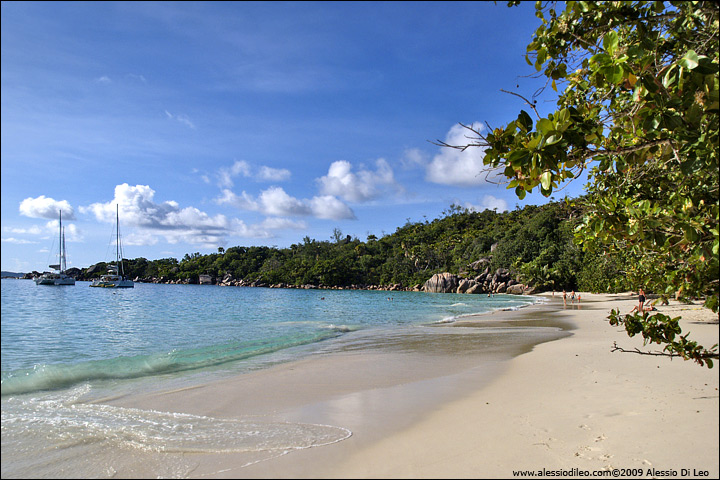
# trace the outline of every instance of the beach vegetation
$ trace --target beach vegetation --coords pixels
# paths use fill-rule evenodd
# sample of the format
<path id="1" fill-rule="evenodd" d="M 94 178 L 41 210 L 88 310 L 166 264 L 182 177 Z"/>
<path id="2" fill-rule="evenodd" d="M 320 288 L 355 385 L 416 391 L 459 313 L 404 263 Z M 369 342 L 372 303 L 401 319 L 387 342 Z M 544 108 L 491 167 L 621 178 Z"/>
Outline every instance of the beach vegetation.
<path id="1" fill-rule="evenodd" d="M 648 1 L 602 2 L 536 2 L 536 14 L 540 23 L 527 48 L 526 60 L 543 86 L 531 96 L 507 91 L 528 106 L 506 125 L 485 130 L 466 126 L 470 140 L 466 145 L 442 145 L 456 149 L 482 148 L 488 173 L 502 175 L 521 200 L 533 190 L 548 196 L 569 182 L 588 173 L 587 195 L 579 202 L 585 215 L 574 231 L 575 242 L 586 251 L 599 254 L 593 260 L 623 274 L 630 285 L 677 299 L 703 297 L 708 308 L 718 312 L 718 179 L 719 49 L 718 7 L 715 2 L 652 2 Z M 647 341 L 664 344 L 666 353 L 712 366 L 703 359 L 717 355 L 717 346 L 707 350 L 681 336 L 675 321 L 659 314 L 620 315 L 616 311 L 609 316 L 611 323 L 624 325 L 629 335 L 642 334 Z M 548 114 L 538 106 L 537 99 L 553 90 L 557 102 Z M 606 282 L 600 275 L 580 278 L 597 285 Z M 536 273 L 550 279 L 549 270 Z M 541 264 L 524 267 L 536 271 Z"/>
<path id="2" fill-rule="evenodd" d="M 283 248 L 260 246 L 235 246 L 225 248 L 223 252 L 204 254 L 197 252 L 187 254 L 179 261 L 173 258 L 150 260 L 145 258 L 125 259 L 125 270 L 131 278 L 188 283 L 198 283 L 200 275 L 209 275 L 217 279 L 227 276 L 248 283 L 327 286 L 338 287 L 370 285 L 411 287 L 425 282 L 435 273 L 471 274 L 470 264 L 483 258 L 485 262 L 483 267 L 495 271 L 499 268 L 507 269 L 538 289 L 578 289 L 584 286 L 581 275 L 585 264 L 592 265 L 593 252 L 582 252 L 573 242 L 573 231 L 580 218 L 579 210 L 566 200 L 539 206 L 530 205 L 512 211 L 499 213 L 491 210 L 477 211 L 452 205 L 434 220 L 408 221 L 393 233 L 380 236 L 368 234 L 366 241 L 343 234 L 336 228 L 329 240 L 318 240 L 305 237 L 302 242 Z M 78 279 L 86 279 L 99 273 L 104 264 L 99 264 L 93 269 L 85 269 Z"/>

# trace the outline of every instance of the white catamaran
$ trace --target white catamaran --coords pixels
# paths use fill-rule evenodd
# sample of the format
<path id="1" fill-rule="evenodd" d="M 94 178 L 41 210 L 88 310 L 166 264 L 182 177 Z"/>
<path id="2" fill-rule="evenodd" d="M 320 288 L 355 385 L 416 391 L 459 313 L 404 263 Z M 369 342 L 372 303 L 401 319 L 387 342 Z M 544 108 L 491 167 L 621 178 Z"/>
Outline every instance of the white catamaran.
<path id="1" fill-rule="evenodd" d="M 108 275 L 102 275 L 100 279 L 92 282 L 90 287 L 121 288 L 134 288 L 134 282 L 124 276 L 124 271 L 122 259 L 122 252 L 120 240 L 119 225 L 119 208 L 116 204 L 116 259 L 115 264 L 108 265 Z"/>
<path id="2" fill-rule="evenodd" d="M 34 280 L 37 285 L 75 285 L 75 279 L 65 273 L 66 267 L 66 254 L 64 232 L 62 225 L 62 213 L 60 210 L 59 215 L 59 263 L 56 265 L 48 265 L 51 268 L 59 272 L 47 272 L 38 277 L 35 277 Z"/>

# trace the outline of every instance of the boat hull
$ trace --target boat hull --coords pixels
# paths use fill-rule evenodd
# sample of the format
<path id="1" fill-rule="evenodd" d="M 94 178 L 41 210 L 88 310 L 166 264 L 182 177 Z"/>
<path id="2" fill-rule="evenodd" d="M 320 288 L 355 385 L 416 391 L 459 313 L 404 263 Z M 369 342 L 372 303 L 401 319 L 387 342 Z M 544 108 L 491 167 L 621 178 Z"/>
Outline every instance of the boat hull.
<path id="1" fill-rule="evenodd" d="M 37 285 L 61 286 L 66 285 L 75 285 L 75 279 L 71 277 L 67 276 L 48 276 L 44 275 L 36 278 L 34 280 Z"/>
<path id="2" fill-rule="evenodd" d="M 120 284 L 111 283 L 103 282 L 97 282 L 90 285 L 90 287 L 111 288 L 134 288 L 134 283 L 133 285 L 131 281 L 127 281 L 131 283 Z"/>
<path id="3" fill-rule="evenodd" d="M 119 276 L 113 275 L 106 275 L 95 281 L 91 283 L 90 287 L 109 288 L 133 288 L 135 283 L 131 280 L 123 278 Z"/>

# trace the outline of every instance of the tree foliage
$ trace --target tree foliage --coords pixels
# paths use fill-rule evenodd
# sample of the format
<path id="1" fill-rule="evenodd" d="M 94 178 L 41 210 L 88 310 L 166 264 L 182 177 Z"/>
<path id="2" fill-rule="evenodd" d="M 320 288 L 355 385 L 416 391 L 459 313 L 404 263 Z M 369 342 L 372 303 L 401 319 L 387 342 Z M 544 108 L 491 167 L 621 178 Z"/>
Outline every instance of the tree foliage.
<path id="1" fill-rule="evenodd" d="M 621 266 L 632 285 L 662 294 L 682 297 L 704 297 L 706 306 L 718 312 L 718 58 L 719 52 L 718 7 L 713 1 L 678 2 L 617 1 L 609 2 L 536 2 L 536 16 L 542 21 L 527 49 L 527 61 L 547 82 L 546 86 L 558 92 L 556 109 L 546 116 L 541 116 L 534 101 L 525 98 L 535 118 L 523 109 L 514 121 L 484 133 L 469 126 L 471 141 L 466 145 L 445 145 L 454 148 L 483 147 L 485 166 L 502 173 L 519 198 L 537 188 L 546 197 L 563 184 L 590 169 L 584 219 L 576 231 L 576 241 L 587 250 L 598 252 Z M 653 341 L 665 344 L 674 352 L 697 361 L 706 350 L 689 343 L 674 345 L 671 338 L 657 334 L 657 324 L 668 325 L 668 320 L 656 315 L 644 320 L 612 314 L 611 321 L 625 324 L 631 336 L 638 327 Z"/>
<path id="2" fill-rule="evenodd" d="M 171 258 L 152 260 L 141 258 L 125 259 L 125 272 L 132 278 L 149 281 L 198 283 L 199 276 L 207 274 L 220 279 L 227 275 L 247 283 L 328 286 L 398 285 L 407 288 L 424 283 L 435 273 L 448 272 L 475 276 L 467 265 L 482 258 L 487 258 L 490 269 L 507 268 L 522 276 L 523 281 L 539 288 L 576 289 L 586 287 L 579 275 L 589 276 L 583 265 L 594 265 L 594 253 L 580 251 L 572 242 L 572 233 L 580 218 L 580 210 L 563 201 L 540 206 L 529 205 L 522 209 L 501 213 L 488 210 L 477 212 L 452 205 L 437 219 L 414 222 L 409 221 L 393 233 L 380 237 L 370 234 L 365 242 L 342 234 L 335 228 L 330 240 L 322 241 L 308 238 L 287 248 L 257 246 L 247 247 L 237 246 L 204 255 L 197 252 L 185 255 L 181 261 Z M 88 269 L 77 278 L 84 279 L 105 273 L 107 264 L 99 263 L 87 274 Z"/>

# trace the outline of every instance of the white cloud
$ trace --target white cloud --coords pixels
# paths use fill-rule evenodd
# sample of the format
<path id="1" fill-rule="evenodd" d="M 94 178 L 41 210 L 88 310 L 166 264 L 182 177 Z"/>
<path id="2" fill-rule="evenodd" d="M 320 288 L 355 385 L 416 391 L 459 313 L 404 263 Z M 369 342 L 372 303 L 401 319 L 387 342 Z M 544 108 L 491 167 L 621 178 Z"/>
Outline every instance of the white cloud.
<path id="1" fill-rule="evenodd" d="M 506 201 L 502 199 L 495 197 L 491 195 L 484 195 L 479 205 L 466 204 L 466 208 L 479 212 L 486 210 L 493 210 L 499 213 L 504 212 L 508 210 L 508 205 Z"/>
<path id="2" fill-rule="evenodd" d="M 317 218 L 339 220 L 357 218 L 348 206 L 334 196 L 326 195 L 301 200 L 291 196 L 279 187 L 272 187 L 261 192 L 257 199 L 248 194 L 244 191 L 239 195 L 227 189 L 223 190 L 221 196 L 215 201 L 219 204 L 227 204 L 243 210 L 256 211 L 267 215 L 283 217 L 292 216 L 313 216 Z"/>
<path id="3" fill-rule="evenodd" d="M 113 200 L 107 203 L 94 203 L 86 207 L 80 207 L 81 213 L 92 213 L 100 222 L 113 223 L 116 217 L 116 205 L 120 206 L 119 215 L 123 225 L 146 226 L 160 225 L 160 220 L 166 216 L 168 212 L 176 209 L 177 205 L 170 202 L 159 204 L 154 202 L 155 191 L 146 185 L 129 186 L 125 183 L 116 186 Z"/>
<path id="4" fill-rule="evenodd" d="M 426 179 L 431 182 L 446 185 L 471 187 L 485 184 L 485 176 L 482 172 L 485 168 L 483 163 L 484 149 L 480 147 L 472 147 L 463 151 L 446 147 L 442 147 L 440 151 L 427 166 Z M 473 134 L 460 125 L 456 125 L 451 128 L 446 137 L 445 142 L 450 145 L 465 145 L 472 142 L 472 138 L 467 138 Z M 482 124 L 475 123 L 471 126 L 480 132 L 483 128 Z"/>
<path id="5" fill-rule="evenodd" d="M 143 75 L 139 74 L 138 74 L 129 73 L 125 75 L 125 77 L 131 80 L 135 80 L 139 81 L 143 83 L 148 83 L 146 79 Z"/>
<path id="6" fill-rule="evenodd" d="M 356 217 L 352 210 L 345 204 L 335 197 L 328 195 L 323 196 L 316 196 L 310 201 L 313 214 L 318 218 L 334 220 L 350 219 L 354 220 Z"/>
<path id="7" fill-rule="evenodd" d="M 3 228 L 7 232 L 18 234 L 22 234 L 39 235 L 45 233 L 41 228 L 36 225 L 26 229 L 24 228 Z"/>
<path id="8" fill-rule="evenodd" d="M 57 219 L 61 210 L 63 217 L 69 220 L 75 220 L 74 208 L 65 200 L 59 201 L 42 195 L 36 198 L 29 197 L 25 199 L 20 203 L 19 210 L 20 214 L 32 218 Z"/>
<path id="9" fill-rule="evenodd" d="M 67 241 L 76 242 L 83 240 L 83 236 L 75 224 L 63 223 L 63 228 L 65 235 Z M 57 235 L 59 227 L 59 220 L 52 220 L 47 222 L 45 226 L 45 233 L 52 235 Z"/>
<path id="10" fill-rule="evenodd" d="M 235 161 L 231 167 L 227 168 L 224 167 L 219 169 L 217 174 L 219 179 L 218 184 L 221 188 L 231 188 L 234 184 L 233 179 L 239 175 L 242 175 L 246 177 L 250 176 L 250 165 L 244 161 Z"/>
<path id="11" fill-rule="evenodd" d="M 220 197 L 216 198 L 216 203 L 221 204 L 227 204 L 242 210 L 255 211 L 260 211 L 260 207 L 259 203 L 244 191 L 239 196 L 230 190 L 228 189 L 223 189 Z"/>
<path id="12" fill-rule="evenodd" d="M 262 166 L 257 174 L 257 178 L 261 180 L 270 181 L 285 181 L 289 179 L 291 175 L 290 171 L 286 169 L 277 169 L 265 166 Z"/>
<path id="13" fill-rule="evenodd" d="M 395 181 L 393 172 L 389 164 L 381 158 L 376 161 L 376 171 L 362 169 L 355 173 L 350 162 L 342 160 L 333 162 L 330 166 L 327 175 L 322 177 L 317 180 L 320 185 L 320 190 L 322 194 L 340 197 L 347 201 L 360 203 L 367 202 L 388 194 L 392 191 L 398 191 L 402 189 Z"/>
<path id="14" fill-rule="evenodd" d="M 2 237 L 2 242 L 6 243 L 19 244 L 34 244 L 39 242 L 37 242 L 11 237 L 4 237 L 3 239 Z"/>
<path id="15" fill-rule="evenodd" d="M 274 225 L 263 222 L 259 224 L 248 225 L 240 219 L 233 219 L 231 226 L 232 235 L 240 237 L 253 238 L 271 238 L 275 236 L 274 231 L 273 230 L 287 228 L 279 223 Z"/>
<path id="16" fill-rule="evenodd" d="M 125 246 L 147 246 L 156 245 L 158 242 L 158 238 L 152 231 L 134 231 L 128 234 L 124 234 L 121 243 Z M 178 237 L 170 237 L 167 243 L 177 243 Z"/>
<path id="17" fill-rule="evenodd" d="M 222 188 L 230 188 L 235 185 L 233 179 L 241 175 L 247 178 L 252 178 L 258 181 L 269 181 L 278 182 L 288 180 L 291 176 L 291 172 L 286 169 L 278 169 L 266 166 L 260 166 L 255 172 L 253 168 L 247 161 L 235 161 L 231 167 L 227 168 L 220 168 L 217 173 L 218 179 L 218 185 Z"/>
<path id="18" fill-rule="evenodd" d="M 166 110 L 165 109 L 165 113 L 168 118 L 176 121 L 183 124 L 192 129 L 196 128 L 194 124 L 186 114 L 173 114 Z"/>
<path id="19" fill-rule="evenodd" d="M 262 221 L 259 225 L 261 227 L 270 230 L 284 230 L 286 229 L 303 230 L 307 228 L 307 223 L 300 221 L 294 221 L 289 219 L 276 217 L 270 217 Z"/>
<path id="20" fill-rule="evenodd" d="M 177 202 L 169 201 L 158 203 L 154 200 L 155 191 L 146 185 L 131 186 L 126 183 L 116 186 L 113 201 L 106 203 L 96 203 L 80 208 L 80 212 L 92 214 L 99 221 L 113 223 L 116 217 L 116 205 L 118 205 L 121 227 L 136 227 L 123 238 L 126 245 L 151 245 L 157 243 L 157 236 L 162 236 L 170 244 L 186 242 L 197 245 L 215 245 L 225 243 L 224 236 L 234 233 L 234 223 L 223 215 L 211 216 L 194 207 L 181 208 Z"/>
<path id="21" fill-rule="evenodd" d="M 406 169 L 411 169 L 419 167 L 425 168 L 428 162 L 427 159 L 427 154 L 418 149 L 414 148 L 412 149 L 407 149 L 404 153 L 401 159 L 401 165 Z"/>
<path id="22" fill-rule="evenodd" d="M 312 212 L 309 206 L 305 203 L 289 195 L 281 187 L 272 187 L 260 193 L 259 200 L 263 213 L 276 216 L 303 216 L 310 215 Z"/>

